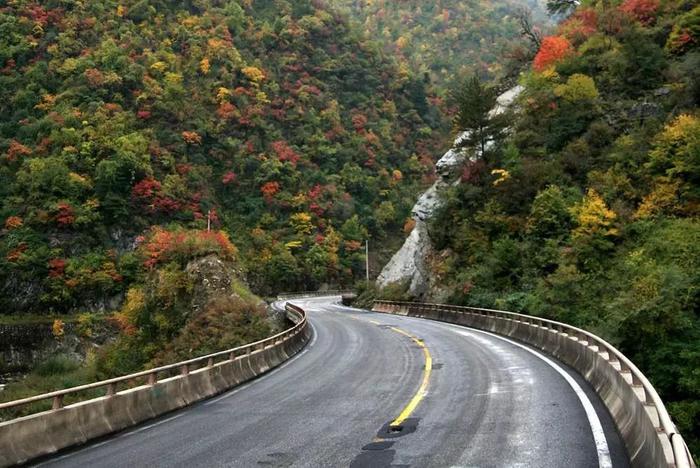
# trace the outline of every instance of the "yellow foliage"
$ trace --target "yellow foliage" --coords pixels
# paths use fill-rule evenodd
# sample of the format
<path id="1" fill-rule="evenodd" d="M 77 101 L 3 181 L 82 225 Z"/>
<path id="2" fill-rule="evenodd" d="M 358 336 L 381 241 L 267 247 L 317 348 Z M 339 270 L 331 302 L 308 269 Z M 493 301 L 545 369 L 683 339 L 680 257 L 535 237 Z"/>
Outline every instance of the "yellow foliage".
<path id="1" fill-rule="evenodd" d="M 224 40 L 216 38 L 209 38 L 207 42 L 208 46 L 215 51 L 219 49 L 223 48 L 228 44 Z"/>
<path id="2" fill-rule="evenodd" d="M 258 91 L 256 94 L 256 101 L 260 104 L 268 104 L 271 102 L 268 98 L 267 94 L 266 93 L 262 91 Z"/>
<path id="3" fill-rule="evenodd" d="M 395 43 L 397 48 L 400 50 L 405 48 L 408 44 L 409 41 L 408 40 L 405 36 L 402 36 L 398 38 Z"/>
<path id="4" fill-rule="evenodd" d="M 256 84 L 265 79 L 265 75 L 263 71 L 256 67 L 251 66 L 242 68 L 242 73 L 251 81 Z"/>
<path id="5" fill-rule="evenodd" d="M 156 61 L 158 62 L 153 63 L 150 68 L 161 73 L 165 71 L 168 67 L 168 66 L 165 62 L 161 61 Z"/>
<path id="6" fill-rule="evenodd" d="M 304 192 L 300 192 L 297 194 L 292 198 L 291 205 L 295 207 L 299 207 L 305 204 L 308 200 L 307 196 Z"/>
<path id="7" fill-rule="evenodd" d="M 173 73 L 167 73 L 165 77 L 165 81 L 169 84 L 174 86 L 181 85 L 183 81 L 183 78 L 181 74 Z"/>
<path id="8" fill-rule="evenodd" d="M 65 326 L 64 322 L 60 319 L 55 319 L 52 325 L 52 333 L 55 338 L 61 338 L 65 333 L 64 326 Z"/>
<path id="9" fill-rule="evenodd" d="M 618 229 L 612 226 L 617 217 L 616 213 L 608 208 L 605 202 L 599 194 L 594 189 L 589 189 L 582 202 L 572 209 L 572 214 L 575 216 L 578 226 L 572 233 L 573 239 L 580 238 L 591 237 L 597 235 L 607 237 L 619 235 Z"/>
<path id="10" fill-rule="evenodd" d="M 122 17 L 126 14 L 127 10 L 125 6 L 121 5 L 119 5 L 116 12 L 117 16 L 121 18 Z"/>
<path id="11" fill-rule="evenodd" d="M 208 58 L 204 58 L 200 61 L 199 65 L 200 71 L 205 75 L 209 73 L 211 67 L 210 62 Z"/>
<path id="12" fill-rule="evenodd" d="M 220 103 L 227 101 L 229 96 L 231 95 L 231 91 L 227 88 L 223 87 L 219 87 L 217 91 L 216 100 Z"/>
<path id="13" fill-rule="evenodd" d="M 300 247 L 303 245 L 301 241 L 296 240 L 285 243 L 285 247 L 288 249 L 291 249 Z"/>
<path id="14" fill-rule="evenodd" d="M 81 185 L 85 187 L 90 187 L 91 185 L 89 179 L 81 175 L 74 172 L 70 172 L 72 173 L 69 173 L 69 179 L 73 182 L 79 185 Z"/>
<path id="15" fill-rule="evenodd" d="M 509 172 L 507 170 L 503 169 L 495 169 L 491 171 L 492 176 L 493 175 L 498 175 L 496 176 L 500 177 L 493 182 L 493 186 L 496 186 L 508 180 L 511 176 Z"/>
<path id="16" fill-rule="evenodd" d="M 42 102 L 36 105 L 35 104 L 35 109 L 37 109 L 47 111 L 51 108 L 52 108 L 56 100 L 56 95 L 46 94 L 42 96 Z"/>
<path id="17" fill-rule="evenodd" d="M 673 122 L 667 125 L 659 139 L 661 142 L 668 143 L 672 143 L 685 140 L 690 135 L 696 132 L 700 123 L 699 119 L 689 114 L 682 114 L 676 118 Z"/>
<path id="18" fill-rule="evenodd" d="M 633 216 L 639 219 L 644 219 L 652 217 L 665 211 L 671 210 L 678 203 L 678 193 L 680 186 L 680 182 L 672 182 L 665 178 L 661 178 L 652 191 L 644 197 L 642 202 Z"/>
<path id="19" fill-rule="evenodd" d="M 573 74 L 568 79 L 566 84 L 562 84 L 555 87 L 554 92 L 556 96 L 560 97 L 569 102 L 576 102 L 596 99 L 599 95 L 599 94 L 594 81 L 591 77 L 583 74 Z"/>
<path id="20" fill-rule="evenodd" d="M 290 224 L 292 228 L 294 228 L 297 233 L 307 235 L 312 232 L 314 227 L 311 221 L 313 216 L 305 212 L 302 212 L 294 214 L 290 217 Z"/>

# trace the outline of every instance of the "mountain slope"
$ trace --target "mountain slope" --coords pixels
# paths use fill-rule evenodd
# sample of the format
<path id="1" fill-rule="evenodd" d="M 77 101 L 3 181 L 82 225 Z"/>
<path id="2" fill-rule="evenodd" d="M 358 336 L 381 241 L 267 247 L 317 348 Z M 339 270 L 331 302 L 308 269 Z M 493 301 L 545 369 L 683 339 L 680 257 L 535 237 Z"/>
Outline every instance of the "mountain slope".
<path id="1" fill-rule="evenodd" d="M 700 116 L 697 109 L 700 104 L 700 9 L 690 1 L 626 0 L 622 2 L 585 2 L 563 21 L 553 34 L 545 37 L 530 70 L 524 72 L 520 81 L 524 89 L 517 101 L 518 110 L 508 118 L 509 131 L 481 158 L 466 160 L 460 185 L 452 190 L 429 231 L 439 253 L 431 261 L 436 282 L 450 287 L 452 302 L 542 315 L 593 330 L 615 343 L 642 368 L 662 394 L 695 455 L 700 453 L 699 401 L 700 280 L 700 219 Z"/>
<path id="2" fill-rule="evenodd" d="M 521 31 L 517 16 L 530 8 L 538 19 L 543 19 L 539 1 L 515 1 L 509 0 L 487 1 L 472 1 L 442 0 L 431 2 L 416 0 L 393 1 L 379 0 L 337 0 L 334 4 L 354 18 L 367 37 L 381 44 L 387 52 L 396 56 L 404 69 L 416 71 L 434 83 L 440 94 L 444 96 L 448 88 L 456 78 L 475 72 L 486 75 L 499 76 L 505 72 L 506 59 Z"/>
<path id="3" fill-rule="evenodd" d="M 209 218 L 214 227 L 225 227 L 241 250 L 252 284 L 261 292 L 311 288 L 323 282 L 348 283 L 361 268 L 360 243 L 369 235 L 378 238 L 401 228 L 416 190 L 432 173 L 432 134 L 440 125 L 435 109 L 427 101 L 423 81 L 399 70 L 351 30 L 344 19 L 317 2 L 258 1 L 254 2 L 175 2 L 152 0 L 82 2 L 48 1 L 40 4 L 21 0 L 0 8 L 0 172 L 1 176 L 0 303 L 8 312 L 107 307 L 107 298 L 118 297 L 136 277 L 132 252 L 138 236 L 154 224 L 170 224 L 203 230 Z"/>

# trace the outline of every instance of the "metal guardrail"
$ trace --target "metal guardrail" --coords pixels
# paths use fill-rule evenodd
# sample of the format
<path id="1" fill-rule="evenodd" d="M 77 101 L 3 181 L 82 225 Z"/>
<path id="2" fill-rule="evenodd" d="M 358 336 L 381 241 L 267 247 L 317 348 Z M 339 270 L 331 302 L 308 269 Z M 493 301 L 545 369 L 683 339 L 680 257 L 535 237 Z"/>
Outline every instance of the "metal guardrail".
<path id="1" fill-rule="evenodd" d="M 42 394 L 8 402 L 0 403 L 0 410 L 18 407 L 49 399 L 53 401 L 52 410 L 62 409 L 64 397 L 88 390 L 107 387 L 106 396 L 110 397 L 116 395 L 117 385 L 123 383 L 128 384 L 136 379 L 146 377 L 148 385 L 154 386 L 158 381 L 159 374 L 175 370 L 179 370 L 180 375 L 186 375 L 194 370 L 205 367 L 212 368 L 215 364 L 225 361 L 233 361 L 237 357 L 245 354 L 249 355 L 256 350 L 262 350 L 269 346 L 285 342 L 304 330 L 308 325 L 305 310 L 291 304 L 286 304 L 285 308 L 288 318 L 295 323 L 292 327 L 271 337 L 238 347 L 171 364 L 142 371 L 123 376 Z"/>
<path id="2" fill-rule="evenodd" d="M 347 294 L 354 294 L 354 291 L 350 290 L 329 290 L 325 291 L 319 291 L 297 292 L 280 293 L 277 297 L 278 300 L 293 299 L 305 298 L 312 297 L 339 296 Z"/>
<path id="3" fill-rule="evenodd" d="M 661 441 L 669 465 L 678 468 L 693 468 L 695 465 L 688 448 L 672 420 L 664 404 L 654 387 L 634 363 L 625 356 L 615 347 L 599 337 L 585 330 L 555 321 L 517 313 L 488 309 L 440 304 L 387 301 L 376 300 L 374 304 L 373 310 L 382 312 L 397 313 L 404 315 L 423 316 L 430 318 L 441 317 L 444 313 L 475 316 L 521 324 L 560 334 L 583 347 L 585 351 L 595 353 L 621 375 L 623 379 L 630 387 L 644 409 L 647 416 L 655 428 L 659 438 L 665 438 L 668 443 Z M 668 454 L 667 446 L 672 450 L 672 454 Z M 673 455 L 670 461 L 668 455 Z M 588 381 L 588 376 L 584 376 Z"/>

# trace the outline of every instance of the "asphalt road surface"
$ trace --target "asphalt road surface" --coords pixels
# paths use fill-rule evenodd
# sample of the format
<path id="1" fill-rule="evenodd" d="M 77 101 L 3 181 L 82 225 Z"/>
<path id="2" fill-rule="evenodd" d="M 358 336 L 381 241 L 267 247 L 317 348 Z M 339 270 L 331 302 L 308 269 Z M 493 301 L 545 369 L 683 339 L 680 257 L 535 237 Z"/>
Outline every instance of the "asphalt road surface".
<path id="1" fill-rule="evenodd" d="M 569 368 L 524 346 L 490 334 L 448 324 L 357 310 L 333 304 L 340 298 L 319 298 L 291 301 L 307 309 L 315 333 L 307 348 L 288 362 L 257 379 L 221 395 L 112 436 L 41 461 L 41 465 L 72 467 L 214 467 L 223 466 L 268 467 L 306 466 L 313 467 L 543 467 L 562 468 L 628 466 L 623 445 L 601 401 L 581 377 Z M 391 424 L 401 417 L 400 425 Z"/>

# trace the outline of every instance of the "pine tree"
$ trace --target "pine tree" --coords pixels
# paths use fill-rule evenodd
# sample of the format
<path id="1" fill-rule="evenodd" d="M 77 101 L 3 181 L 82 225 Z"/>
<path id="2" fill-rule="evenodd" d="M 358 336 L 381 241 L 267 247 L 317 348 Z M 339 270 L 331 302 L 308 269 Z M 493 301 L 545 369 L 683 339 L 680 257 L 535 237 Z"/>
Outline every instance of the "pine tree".
<path id="1" fill-rule="evenodd" d="M 502 119 L 489 114 L 496 104 L 497 92 L 495 88 L 485 85 L 476 74 L 468 79 L 454 91 L 452 97 L 458 109 L 454 119 L 454 126 L 460 131 L 467 131 L 468 135 L 462 142 L 462 146 L 479 148 L 481 157 L 485 155 L 487 143 L 497 137 L 503 128 Z"/>

